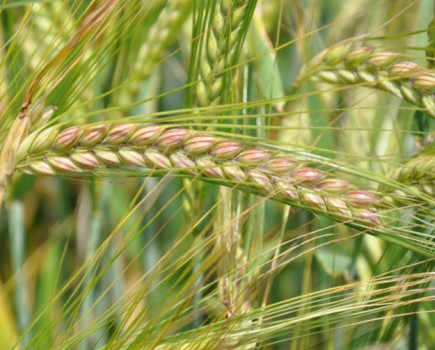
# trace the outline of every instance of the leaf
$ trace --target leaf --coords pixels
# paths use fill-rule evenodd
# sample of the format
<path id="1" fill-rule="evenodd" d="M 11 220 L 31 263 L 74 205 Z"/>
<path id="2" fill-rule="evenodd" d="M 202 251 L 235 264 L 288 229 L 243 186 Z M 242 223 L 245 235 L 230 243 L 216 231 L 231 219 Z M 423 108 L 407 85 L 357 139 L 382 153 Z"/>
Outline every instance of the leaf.
<path id="1" fill-rule="evenodd" d="M 273 46 L 268 37 L 264 26 L 258 17 L 258 15 L 254 15 L 252 25 L 249 34 L 249 42 L 251 55 L 258 58 L 255 59 L 256 68 L 256 73 L 261 86 L 261 91 L 266 99 L 279 99 L 285 96 L 283 85 L 281 79 L 281 75 L 279 71 Z M 278 110 L 282 109 L 284 102 L 282 101 L 275 104 Z"/>
<path id="2" fill-rule="evenodd" d="M 351 263 L 352 260 L 351 257 L 344 253 L 338 251 L 332 250 L 328 248 L 323 247 L 316 250 L 315 255 L 318 261 L 322 266 L 327 273 L 332 276 L 335 277 L 342 275 L 346 270 Z"/>

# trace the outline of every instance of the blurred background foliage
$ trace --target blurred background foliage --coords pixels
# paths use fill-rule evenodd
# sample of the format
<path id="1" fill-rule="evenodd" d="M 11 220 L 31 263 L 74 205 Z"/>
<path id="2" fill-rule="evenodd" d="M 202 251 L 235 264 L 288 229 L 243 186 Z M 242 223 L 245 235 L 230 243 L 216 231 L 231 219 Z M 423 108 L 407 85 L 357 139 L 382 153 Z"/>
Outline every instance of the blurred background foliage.
<path id="1" fill-rule="evenodd" d="M 328 219 L 309 210 L 291 207 L 248 192 L 173 176 L 158 178 L 119 172 L 112 176 L 42 178 L 16 172 L 0 215 L 0 348 L 58 348 L 261 349 L 431 349 L 435 343 L 434 284 L 434 191 L 420 202 L 410 201 L 395 209 L 408 236 L 396 234 L 394 224 L 384 226 L 391 233 L 388 240 Z M 435 121 L 418 108 L 386 92 L 367 87 L 308 82 L 295 84 L 303 66 L 324 49 L 346 40 L 381 51 L 393 51 L 426 68 L 434 49 L 428 35 L 435 7 L 432 0 L 278 1 L 181 0 L 95 1 L 84 0 L 4 1 L 0 5 L 0 92 L 1 144 L 20 108 L 27 89 L 38 72 L 69 42 L 91 12 L 108 5 L 109 10 L 44 76 L 34 94 L 32 112 L 51 105 L 58 107 L 47 124 L 67 126 L 106 121 L 115 123 L 122 120 L 168 124 L 200 130 L 214 130 L 228 136 L 245 138 L 254 144 L 272 144 L 278 147 L 294 147 L 341 163 L 356 171 L 346 176 L 363 188 L 380 189 L 396 170 L 411 157 L 431 147 L 435 133 Z M 221 63 L 224 73 L 213 71 Z M 217 95 L 211 92 L 218 80 Z"/>

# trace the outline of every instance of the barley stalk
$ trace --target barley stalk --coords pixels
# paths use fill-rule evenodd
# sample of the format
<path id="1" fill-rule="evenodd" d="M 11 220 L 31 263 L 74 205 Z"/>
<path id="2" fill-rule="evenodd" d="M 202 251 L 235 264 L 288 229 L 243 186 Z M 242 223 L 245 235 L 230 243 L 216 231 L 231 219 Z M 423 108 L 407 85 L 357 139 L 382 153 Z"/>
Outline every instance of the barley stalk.
<path id="1" fill-rule="evenodd" d="M 307 79 L 344 86 L 359 85 L 367 86 L 386 91 L 415 105 L 425 110 L 431 117 L 435 117 L 435 73 L 409 61 L 399 61 L 399 55 L 391 52 L 374 52 L 373 47 L 360 47 L 352 50 L 350 45 L 345 44 L 329 48 L 322 52 L 303 68 L 302 73 L 294 85 L 297 86 Z"/>
<path id="2" fill-rule="evenodd" d="M 428 26 L 427 34 L 428 38 L 428 43 L 426 49 L 426 57 L 429 69 L 430 68 L 434 68 L 435 66 L 434 58 L 435 54 L 434 52 L 435 46 L 435 18 L 434 16 Z"/>
<path id="3" fill-rule="evenodd" d="M 95 174 L 106 169 L 129 169 L 137 172 L 138 168 L 156 169 L 155 176 L 163 173 L 174 172 L 183 175 L 205 178 L 223 185 L 237 185 L 242 189 L 247 189 L 263 195 L 301 207 L 307 207 L 331 217 L 350 220 L 368 226 L 381 227 L 375 207 L 381 200 L 370 192 L 358 189 L 352 184 L 341 179 L 330 177 L 324 172 L 272 150 L 251 146 L 245 142 L 216 136 L 208 133 L 157 125 L 126 124 L 110 125 L 101 124 L 90 126 L 76 126 L 60 131 L 55 127 L 32 133 L 23 141 L 18 151 L 18 169 L 27 173 L 46 176 Z"/>

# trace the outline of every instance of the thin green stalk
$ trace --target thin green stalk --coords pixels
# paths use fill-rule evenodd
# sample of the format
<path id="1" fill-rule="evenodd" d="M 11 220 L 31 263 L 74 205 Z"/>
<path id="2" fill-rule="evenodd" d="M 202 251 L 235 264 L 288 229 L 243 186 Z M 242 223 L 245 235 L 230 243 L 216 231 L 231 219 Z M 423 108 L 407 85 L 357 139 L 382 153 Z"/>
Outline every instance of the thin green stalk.
<path id="1" fill-rule="evenodd" d="M 9 217 L 9 230 L 10 248 L 13 272 L 16 279 L 15 298 L 15 308 L 17 309 L 18 323 L 21 332 L 23 333 L 29 328 L 31 314 L 29 307 L 29 295 L 26 295 L 28 280 L 24 267 L 26 252 L 26 236 L 24 224 L 25 219 L 23 203 L 17 201 L 12 203 L 8 211 Z M 32 332 L 27 332 L 22 339 L 22 346 L 27 346 L 32 338 Z"/>

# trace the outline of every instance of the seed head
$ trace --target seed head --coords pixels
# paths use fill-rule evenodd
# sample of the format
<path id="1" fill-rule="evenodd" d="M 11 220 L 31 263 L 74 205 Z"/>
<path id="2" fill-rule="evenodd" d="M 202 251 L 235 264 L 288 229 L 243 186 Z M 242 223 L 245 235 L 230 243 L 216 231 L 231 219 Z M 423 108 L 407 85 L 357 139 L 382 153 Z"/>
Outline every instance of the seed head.
<path id="1" fill-rule="evenodd" d="M 107 131 L 108 127 L 107 125 L 98 125 L 89 128 L 85 130 L 83 135 L 80 141 L 80 145 L 83 146 L 87 147 L 95 145 L 101 142 L 101 141 L 104 137 Z"/>
<path id="2" fill-rule="evenodd" d="M 357 207 L 370 207 L 381 200 L 378 197 L 367 191 L 361 190 L 354 190 L 348 192 L 344 194 L 344 200 L 348 202 L 350 204 Z"/>
<path id="3" fill-rule="evenodd" d="M 225 174 L 228 178 L 233 179 L 240 182 L 246 182 L 247 178 L 247 174 L 238 166 L 234 164 L 227 164 L 222 167 Z"/>
<path id="4" fill-rule="evenodd" d="M 394 76 L 408 76 L 422 69 L 423 68 L 413 62 L 407 61 L 401 61 L 403 62 L 398 62 L 394 64 L 389 68 L 389 72 Z"/>
<path id="5" fill-rule="evenodd" d="M 251 169 L 247 171 L 249 179 L 256 185 L 261 189 L 264 191 L 271 192 L 273 189 L 273 187 L 269 177 L 262 172 L 258 170 L 254 169 Z"/>
<path id="6" fill-rule="evenodd" d="M 35 174 L 48 176 L 55 175 L 55 172 L 46 162 L 42 161 L 34 161 L 36 162 L 31 162 L 29 165 L 31 172 Z"/>
<path id="7" fill-rule="evenodd" d="M 189 154 L 191 153 L 196 154 L 201 154 L 209 151 L 213 146 L 216 143 L 217 139 L 216 137 L 208 135 L 195 135 L 191 137 L 185 142 L 183 147 L 185 151 Z"/>
<path id="8" fill-rule="evenodd" d="M 156 140 L 156 144 L 160 146 L 160 147 L 172 149 L 177 147 L 181 145 L 191 133 L 191 131 L 186 129 L 182 129 L 174 128 L 175 129 L 170 129 L 166 131 Z"/>
<path id="9" fill-rule="evenodd" d="M 172 165 L 170 161 L 167 157 L 156 150 L 151 148 L 144 150 L 143 154 L 146 160 L 153 166 L 159 169 L 169 169 L 173 166 Z"/>
<path id="10" fill-rule="evenodd" d="M 367 225 L 372 227 L 381 228 L 382 226 L 378 217 L 375 213 L 369 210 L 364 209 L 360 209 L 355 211 L 354 214 L 355 217 L 364 221 Z"/>
<path id="11" fill-rule="evenodd" d="M 191 174 L 196 175 L 197 173 L 195 169 L 196 165 L 194 161 L 188 157 L 182 152 L 178 151 L 174 151 L 170 153 L 169 157 L 174 167 L 178 168 Z M 185 169 L 187 168 L 192 168 L 190 169 Z"/>
<path id="12" fill-rule="evenodd" d="M 377 53 L 373 54 L 365 61 L 367 65 L 371 66 L 371 67 L 379 69 L 380 68 L 385 68 L 389 66 L 398 58 L 398 54 L 397 53 L 387 52 L 383 52 L 381 53 Z"/>
<path id="13" fill-rule="evenodd" d="M 258 165 L 263 163 L 270 159 L 271 155 L 268 151 L 261 149 L 257 148 L 254 148 L 244 151 L 238 155 L 237 160 L 238 161 L 245 164 L 250 165 Z"/>
<path id="14" fill-rule="evenodd" d="M 121 164 L 121 162 L 118 156 L 114 151 L 109 148 L 101 147 L 99 147 L 93 150 L 94 155 L 104 163 L 112 166 L 116 166 Z"/>
<path id="15" fill-rule="evenodd" d="M 119 124 L 110 129 L 104 141 L 104 143 L 109 144 L 117 144 L 124 143 L 132 134 L 135 131 L 136 127 L 134 124 Z"/>
<path id="16" fill-rule="evenodd" d="M 277 157 L 270 160 L 266 163 L 264 167 L 269 171 L 273 173 L 280 174 L 287 174 L 297 166 L 297 163 L 288 158 L 284 157 Z"/>
<path id="17" fill-rule="evenodd" d="M 351 47 L 351 45 L 347 44 L 341 44 L 343 45 L 339 45 L 328 48 L 325 54 L 324 59 L 325 63 L 329 65 L 335 65 L 341 62 L 346 54 L 350 51 Z"/>
<path id="18" fill-rule="evenodd" d="M 62 152 L 48 152 L 45 159 L 26 163 L 25 159 L 20 159 L 30 172 L 45 175 L 54 175 L 59 172 L 72 173 L 84 172 L 105 166 L 116 167 L 126 164 L 141 167 L 147 166 L 167 170 L 173 169 L 194 175 L 203 175 L 218 179 L 229 179 L 241 182 L 247 182 L 264 192 L 285 197 L 324 210 L 328 210 L 347 217 L 355 217 L 374 225 L 378 225 L 379 221 L 373 207 L 380 199 L 370 192 L 359 190 L 348 191 L 352 186 L 349 182 L 338 179 L 323 179 L 327 175 L 320 170 L 308 167 L 298 168 L 299 162 L 264 148 L 247 148 L 239 142 L 231 140 L 223 140 L 215 136 L 204 133 L 199 134 L 187 129 L 166 129 L 153 125 L 137 127 L 133 124 L 121 124 L 112 128 L 104 126 L 84 127 L 75 127 L 64 130 L 56 138 L 56 132 L 36 133 L 29 136 L 20 146 L 28 148 L 23 152 L 28 155 L 32 153 L 32 144 L 36 145 L 37 150 L 41 147 L 50 148 L 46 140 L 54 144 L 53 149 Z M 105 146 L 94 146 L 98 140 L 104 140 Z M 326 193 L 341 194 L 340 198 L 330 197 Z M 154 142 L 154 146 L 139 147 L 139 145 L 149 145 Z"/>
<path id="19" fill-rule="evenodd" d="M 358 48 L 353 50 L 346 55 L 345 60 L 346 64 L 350 66 L 358 66 L 363 62 L 365 61 L 371 56 L 374 49 L 373 47 L 360 47 Z"/>
<path id="20" fill-rule="evenodd" d="M 338 193 L 343 193 L 349 189 L 349 188 L 353 185 L 348 182 L 343 180 L 337 179 L 325 179 L 317 184 L 316 187 L 317 188 L 326 192 L 340 194 Z"/>
<path id="21" fill-rule="evenodd" d="M 157 125 L 150 125 L 146 126 L 142 126 L 138 128 L 138 129 L 133 135 L 130 139 L 130 141 L 133 145 L 138 146 L 142 146 L 150 144 L 152 144 L 162 132 L 164 130 L 161 126 Z"/>
<path id="22" fill-rule="evenodd" d="M 314 168 L 307 167 L 295 171 L 290 175 L 293 180 L 297 183 L 302 183 L 311 184 L 315 183 L 319 181 L 325 177 L 325 174 L 319 170 L 318 170 Z"/>
<path id="23" fill-rule="evenodd" d="M 344 216 L 349 217 L 351 216 L 351 213 L 346 203 L 342 200 L 338 198 L 334 197 L 326 197 L 325 200 L 328 208 L 332 211 Z"/>
<path id="24" fill-rule="evenodd" d="M 97 168 L 101 166 L 101 164 L 93 154 L 86 151 L 79 151 L 72 153 L 70 157 L 74 162 L 80 166 L 88 169 L 92 169 Z"/>
<path id="25" fill-rule="evenodd" d="M 121 159 L 128 164 L 140 167 L 142 167 L 146 166 L 146 163 L 142 155 L 139 151 L 134 150 L 130 148 L 125 147 L 120 149 L 117 152 Z"/>
<path id="26" fill-rule="evenodd" d="M 78 141 L 83 133 L 83 129 L 82 128 L 78 126 L 74 126 L 66 129 L 61 132 L 56 138 L 53 144 L 53 148 L 61 150 L 70 148 L 75 146 L 75 145 Z"/>
<path id="27" fill-rule="evenodd" d="M 414 85 L 423 90 L 429 91 L 433 91 L 435 88 L 435 74 L 427 73 L 422 73 L 415 75 L 411 80 Z"/>
<path id="28" fill-rule="evenodd" d="M 302 198 L 310 205 L 320 209 L 324 209 L 325 207 L 325 203 L 321 196 L 313 192 L 309 192 L 305 190 L 304 189 L 301 193 Z"/>
<path id="29" fill-rule="evenodd" d="M 298 192 L 295 186 L 287 181 L 280 177 L 274 177 L 273 179 L 274 183 L 278 188 L 279 192 L 283 194 L 286 197 L 290 198 L 295 199 L 299 198 L 298 193 Z"/>
<path id="30" fill-rule="evenodd" d="M 196 160 L 196 164 L 201 167 L 203 167 L 204 168 L 200 169 L 200 173 L 202 173 L 208 176 L 216 178 L 225 178 L 223 171 L 220 166 L 215 163 L 208 157 L 202 157 Z"/>
<path id="31" fill-rule="evenodd" d="M 240 143 L 233 141 L 223 141 L 214 146 L 211 151 L 211 155 L 216 158 L 219 159 L 228 159 L 233 158 L 242 151 L 243 147 Z"/>
<path id="32" fill-rule="evenodd" d="M 70 158 L 63 156 L 56 156 L 48 158 L 48 163 L 54 168 L 60 171 L 78 173 L 82 171 L 78 166 L 74 164 L 74 163 Z"/>

